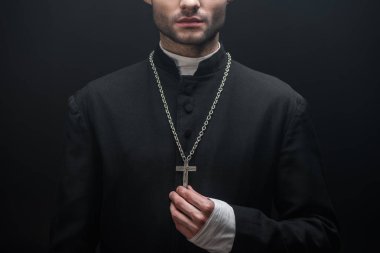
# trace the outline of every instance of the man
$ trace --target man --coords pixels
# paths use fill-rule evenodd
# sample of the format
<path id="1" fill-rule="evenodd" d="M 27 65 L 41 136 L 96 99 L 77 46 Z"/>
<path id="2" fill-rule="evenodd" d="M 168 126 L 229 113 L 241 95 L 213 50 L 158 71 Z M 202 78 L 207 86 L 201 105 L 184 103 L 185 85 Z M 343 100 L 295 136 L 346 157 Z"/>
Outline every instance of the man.
<path id="1" fill-rule="evenodd" d="M 219 31 L 224 23 L 228 0 L 144 0 L 152 6 L 154 20 L 160 32 L 160 43 L 147 60 L 120 70 L 92 82 L 69 98 L 65 168 L 65 175 L 61 185 L 60 210 L 52 223 L 50 252 L 93 252 L 98 242 L 101 252 L 262 252 L 337 252 L 339 245 L 336 219 L 323 181 L 321 160 L 305 99 L 286 84 L 277 79 L 250 69 L 234 61 L 219 42 Z"/>

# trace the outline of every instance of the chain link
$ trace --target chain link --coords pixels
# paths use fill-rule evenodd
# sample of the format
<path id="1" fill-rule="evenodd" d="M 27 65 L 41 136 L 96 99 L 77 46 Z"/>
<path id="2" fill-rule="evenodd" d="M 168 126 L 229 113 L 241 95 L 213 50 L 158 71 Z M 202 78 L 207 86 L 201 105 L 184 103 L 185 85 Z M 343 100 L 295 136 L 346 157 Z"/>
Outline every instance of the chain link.
<path id="1" fill-rule="evenodd" d="M 227 52 L 228 59 L 224 74 L 219 88 L 210 110 L 199 133 L 193 146 L 187 158 L 183 150 L 173 123 L 172 119 L 164 93 L 158 73 L 155 65 L 153 60 L 154 52 L 153 50 L 150 54 L 149 59 L 159 90 L 160 94 L 170 127 L 181 156 L 184 163 L 186 160 L 189 162 L 194 154 L 197 147 L 201 139 L 204 134 L 211 119 L 224 87 L 230 69 L 231 63 L 231 55 Z"/>

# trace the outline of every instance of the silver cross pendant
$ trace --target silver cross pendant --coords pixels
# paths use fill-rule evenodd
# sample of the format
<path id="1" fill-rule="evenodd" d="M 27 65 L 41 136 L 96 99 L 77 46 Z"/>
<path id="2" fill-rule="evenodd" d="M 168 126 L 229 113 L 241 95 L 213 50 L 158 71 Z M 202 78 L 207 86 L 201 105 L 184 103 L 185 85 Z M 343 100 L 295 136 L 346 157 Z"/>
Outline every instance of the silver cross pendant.
<path id="1" fill-rule="evenodd" d="M 184 162 L 184 166 L 176 166 L 176 171 L 180 171 L 183 172 L 183 186 L 187 188 L 188 184 L 188 172 L 191 171 L 196 171 L 196 166 L 189 166 L 187 158 Z"/>

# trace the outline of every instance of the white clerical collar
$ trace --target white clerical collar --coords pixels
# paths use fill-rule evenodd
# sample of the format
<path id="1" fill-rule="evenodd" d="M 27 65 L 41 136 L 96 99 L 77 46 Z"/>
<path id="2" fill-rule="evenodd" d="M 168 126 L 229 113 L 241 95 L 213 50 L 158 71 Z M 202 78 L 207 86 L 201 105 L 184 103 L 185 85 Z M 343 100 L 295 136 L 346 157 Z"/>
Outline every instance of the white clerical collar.
<path id="1" fill-rule="evenodd" d="M 194 75 L 194 74 L 197 70 L 200 62 L 208 58 L 209 58 L 217 52 L 221 47 L 220 43 L 218 41 L 218 48 L 213 52 L 205 56 L 199 57 L 200 58 L 195 58 L 187 57 L 175 54 L 164 49 L 161 44 L 161 40 L 159 44 L 163 52 L 171 58 L 173 59 L 180 72 L 181 75 Z"/>

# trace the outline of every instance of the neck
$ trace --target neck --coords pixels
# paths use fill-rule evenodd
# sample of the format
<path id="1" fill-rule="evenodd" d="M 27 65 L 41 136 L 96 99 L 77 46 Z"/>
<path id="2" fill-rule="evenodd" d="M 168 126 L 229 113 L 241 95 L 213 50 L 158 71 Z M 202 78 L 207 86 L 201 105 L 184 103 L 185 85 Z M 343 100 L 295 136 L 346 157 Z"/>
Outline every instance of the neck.
<path id="1" fill-rule="evenodd" d="M 173 59 L 181 75 L 194 75 L 197 70 L 200 63 L 201 62 L 206 59 L 212 57 L 220 48 L 220 44 L 218 41 L 218 48 L 213 52 L 205 56 L 199 57 L 193 58 L 195 57 L 187 57 L 172 53 L 167 50 L 163 48 L 162 43 L 160 40 L 160 47 L 163 52 L 171 58 Z"/>
<path id="2" fill-rule="evenodd" d="M 215 38 L 210 41 L 204 43 L 199 45 L 187 44 L 182 44 L 175 42 L 166 36 L 161 33 L 160 32 L 161 47 L 170 52 L 178 55 L 187 57 L 196 58 L 202 57 L 210 54 L 218 49 L 219 43 L 219 34 L 216 35 Z"/>

